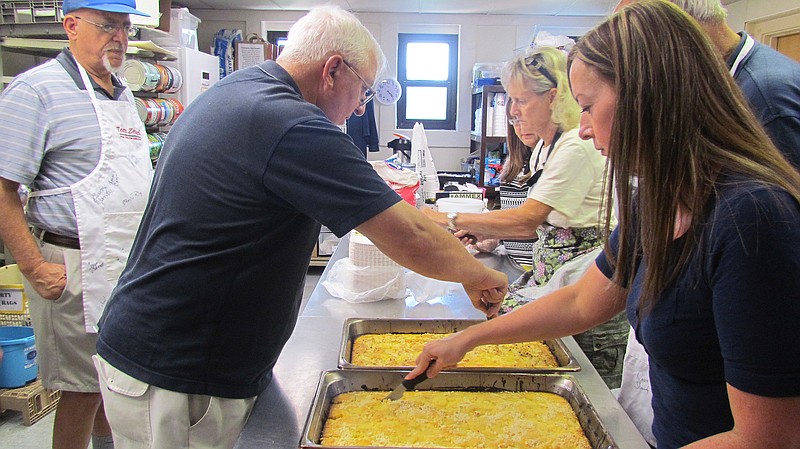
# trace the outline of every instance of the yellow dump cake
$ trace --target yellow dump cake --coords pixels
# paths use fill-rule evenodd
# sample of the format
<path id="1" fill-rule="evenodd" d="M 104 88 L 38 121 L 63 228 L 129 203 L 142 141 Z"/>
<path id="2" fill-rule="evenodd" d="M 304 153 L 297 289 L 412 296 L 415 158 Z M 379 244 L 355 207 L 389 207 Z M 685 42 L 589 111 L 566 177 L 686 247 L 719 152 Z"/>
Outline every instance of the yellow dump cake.
<path id="1" fill-rule="evenodd" d="M 384 334 L 365 334 L 356 338 L 353 344 L 351 359 L 351 363 L 358 366 L 414 366 L 416 357 L 421 351 L 426 342 L 443 338 L 450 334 L 434 333 L 388 333 Z M 463 360 L 457 365 L 460 367 L 493 367 L 516 368 L 551 368 L 559 366 L 552 352 L 543 342 L 527 342 L 521 343 L 479 346 L 467 353 Z"/>
<path id="2" fill-rule="evenodd" d="M 325 446 L 358 446 L 391 447 L 396 446 L 442 448 L 529 449 L 589 449 L 590 445 L 569 403 L 559 395 L 543 392 L 483 392 L 415 391 L 406 392 L 400 401 L 385 400 L 386 391 L 374 392 L 357 391 L 340 394 L 333 399 L 323 429 L 321 444 Z"/>

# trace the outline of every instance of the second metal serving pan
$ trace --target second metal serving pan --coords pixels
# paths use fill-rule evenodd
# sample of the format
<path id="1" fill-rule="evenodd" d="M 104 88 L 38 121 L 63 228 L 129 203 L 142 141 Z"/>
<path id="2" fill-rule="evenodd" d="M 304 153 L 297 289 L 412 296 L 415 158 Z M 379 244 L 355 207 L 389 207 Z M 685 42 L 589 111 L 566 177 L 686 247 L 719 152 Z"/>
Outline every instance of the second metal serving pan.
<path id="1" fill-rule="evenodd" d="M 419 385 L 418 390 L 455 391 L 485 391 L 489 392 L 506 391 L 518 392 L 525 391 L 537 391 L 553 393 L 566 399 L 574 411 L 583 430 L 593 449 L 619 449 L 617 445 L 599 418 L 597 412 L 583 391 L 572 376 L 563 374 L 511 374 L 468 372 L 446 372 Z M 407 372 L 401 371 L 351 369 L 323 371 L 304 428 L 299 446 L 304 449 L 319 448 L 328 448 L 351 449 L 351 446 L 321 446 L 320 440 L 332 399 L 342 393 L 353 391 L 389 391 L 401 381 Z"/>
<path id="2" fill-rule="evenodd" d="M 452 319 L 380 319 L 350 318 L 345 321 L 344 325 L 338 366 L 343 369 L 364 368 L 386 370 L 411 370 L 411 366 L 362 366 L 351 363 L 351 358 L 353 343 L 357 337 L 366 334 L 406 333 L 455 333 L 484 320 Z M 458 367 L 447 370 L 449 371 L 513 372 L 520 373 L 555 373 L 580 371 L 580 365 L 569 350 L 560 339 L 543 340 L 555 357 L 559 367 L 532 367 L 528 368 L 490 367 Z"/>

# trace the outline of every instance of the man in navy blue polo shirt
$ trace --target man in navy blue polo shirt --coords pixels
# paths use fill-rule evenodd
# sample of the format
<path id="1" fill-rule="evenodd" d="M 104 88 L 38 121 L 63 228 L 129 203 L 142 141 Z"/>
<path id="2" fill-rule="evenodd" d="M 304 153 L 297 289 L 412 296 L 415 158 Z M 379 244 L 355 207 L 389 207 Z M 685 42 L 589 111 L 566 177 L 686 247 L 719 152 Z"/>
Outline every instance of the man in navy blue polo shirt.
<path id="1" fill-rule="evenodd" d="M 118 447 L 179 447 L 180 441 L 192 441 L 192 447 L 232 448 L 259 393 L 269 384 L 273 367 L 297 320 L 308 262 L 322 223 L 340 237 L 355 227 L 381 250 L 402 265 L 430 277 L 462 283 L 475 306 L 489 314 L 495 313 L 507 287 L 507 276 L 489 269 L 466 252 L 460 242 L 403 200 L 378 176 L 348 135 L 339 128 L 354 111 L 362 114 L 385 58 L 374 38 L 354 16 L 338 8 L 314 9 L 290 29 L 287 45 L 278 59 L 234 72 L 197 98 L 175 123 L 161 153 L 148 206 L 127 265 L 101 319 L 97 361 L 108 416 Z"/>

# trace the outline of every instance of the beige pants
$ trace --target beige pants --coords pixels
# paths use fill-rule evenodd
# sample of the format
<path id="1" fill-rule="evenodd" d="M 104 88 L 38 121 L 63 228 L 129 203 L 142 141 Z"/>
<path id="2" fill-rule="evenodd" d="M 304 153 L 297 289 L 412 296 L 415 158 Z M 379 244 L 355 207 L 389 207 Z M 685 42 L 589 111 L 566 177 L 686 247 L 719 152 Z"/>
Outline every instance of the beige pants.
<path id="1" fill-rule="evenodd" d="M 26 279 L 24 280 L 25 292 L 29 299 L 29 308 L 35 335 L 35 342 L 38 354 L 39 376 L 46 388 L 72 392 L 89 393 L 99 393 L 96 371 L 91 358 L 96 352 L 97 334 L 86 333 L 83 309 L 83 297 L 81 288 L 80 251 L 40 242 L 40 249 L 43 256 L 48 262 L 66 265 L 66 288 L 57 300 L 46 300 L 37 293 Z"/>
<path id="2" fill-rule="evenodd" d="M 233 448 L 252 410 L 256 397 L 244 399 L 235 399 L 180 393 L 156 387 L 138 380 L 117 369 L 96 354 L 94 360 L 99 377 L 106 415 L 112 429 L 115 449 L 214 449 Z"/>

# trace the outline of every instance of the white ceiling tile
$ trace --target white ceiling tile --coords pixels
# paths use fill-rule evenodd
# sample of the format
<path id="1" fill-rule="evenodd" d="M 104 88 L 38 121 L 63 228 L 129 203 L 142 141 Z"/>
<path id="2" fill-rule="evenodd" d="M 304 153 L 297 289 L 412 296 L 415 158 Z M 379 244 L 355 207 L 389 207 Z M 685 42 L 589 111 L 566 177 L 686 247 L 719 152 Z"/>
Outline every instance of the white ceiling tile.
<path id="1" fill-rule="evenodd" d="M 346 0 L 349 6 L 345 9 L 356 12 L 382 12 L 405 13 L 419 13 L 421 0 L 405 0 L 401 1 L 397 0 Z"/>
<path id="2" fill-rule="evenodd" d="M 344 9 L 349 9 L 348 0 L 327 0 L 323 1 L 317 0 L 272 0 L 272 2 L 279 6 L 280 9 L 285 10 L 308 10 L 316 6 L 323 5 L 333 5 L 342 7 Z M 242 0 L 236 0 L 237 2 Z"/>
<path id="3" fill-rule="evenodd" d="M 520 14 L 531 13 L 547 15 L 551 15 L 558 7 L 559 1 L 555 0 L 524 1 L 514 0 L 495 0 L 491 1 L 477 0 L 427 0 L 422 3 L 422 12 L 429 13 L 452 13 L 475 14 Z"/>
<path id="4" fill-rule="evenodd" d="M 606 16 L 612 13 L 614 8 L 619 1 L 617 0 L 574 0 L 561 2 L 561 9 L 557 14 L 562 16 L 567 15 L 578 15 L 601 16 Z"/>
<path id="5" fill-rule="evenodd" d="M 172 5 L 200 9 L 244 9 L 267 10 L 307 10 L 315 6 L 327 4 L 336 4 L 347 10 L 358 12 L 401 13 L 440 13 L 463 14 L 518 14 L 552 16 L 560 15 L 601 16 L 607 15 L 618 0 L 332 0 L 174 0 Z"/>

